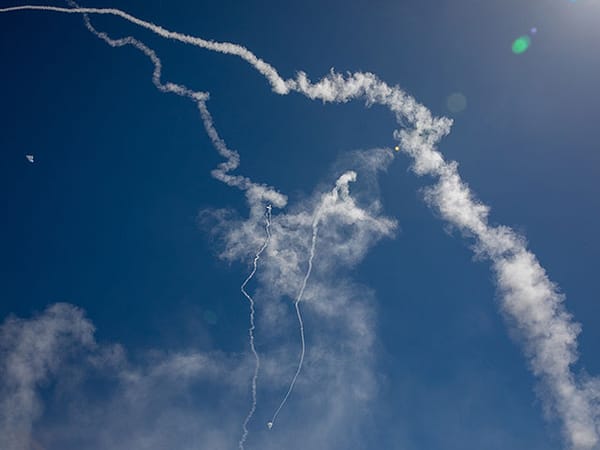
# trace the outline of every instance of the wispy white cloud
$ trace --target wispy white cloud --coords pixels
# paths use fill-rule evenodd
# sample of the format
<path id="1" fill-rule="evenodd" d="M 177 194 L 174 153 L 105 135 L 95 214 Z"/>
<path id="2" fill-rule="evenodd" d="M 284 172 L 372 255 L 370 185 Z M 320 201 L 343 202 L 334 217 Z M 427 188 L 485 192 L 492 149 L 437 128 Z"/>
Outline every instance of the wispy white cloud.
<path id="1" fill-rule="evenodd" d="M 191 438 L 201 438 L 212 448 L 230 448 L 230 433 L 234 422 L 225 409 L 213 417 L 210 411 L 220 400 L 194 408 L 185 399 L 199 385 L 218 386 L 223 389 L 223 397 L 231 398 L 238 395 L 246 377 L 249 362 L 236 356 L 230 357 L 217 353 L 207 354 L 190 351 L 177 353 L 151 352 L 132 363 L 120 346 L 98 344 L 94 337 L 94 327 L 81 309 L 68 304 L 55 304 L 30 319 L 9 317 L 0 327 L 0 443 L 2 449 L 11 450 L 87 448 L 91 449 L 162 448 L 197 448 Z M 189 426 L 180 438 L 181 429 Z"/>
<path id="2" fill-rule="evenodd" d="M 0 327 L 0 448 L 12 450 L 28 450 L 31 446 L 31 424 L 42 414 L 42 406 L 38 392 L 38 388 L 55 374 L 65 360 L 81 349 L 93 346 L 93 326 L 85 319 L 81 310 L 66 304 L 56 304 L 49 308 L 45 313 L 30 321 L 10 317 Z"/>

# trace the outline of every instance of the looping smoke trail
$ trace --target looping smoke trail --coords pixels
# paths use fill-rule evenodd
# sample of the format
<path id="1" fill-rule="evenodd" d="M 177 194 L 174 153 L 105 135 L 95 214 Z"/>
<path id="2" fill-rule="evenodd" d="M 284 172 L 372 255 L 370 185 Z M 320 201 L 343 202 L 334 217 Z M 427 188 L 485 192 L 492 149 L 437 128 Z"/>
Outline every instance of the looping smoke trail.
<path id="1" fill-rule="evenodd" d="M 404 153 L 411 157 L 413 164 L 412 169 L 418 175 L 432 175 L 437 181 L 428 191 L 426 199 L 431 206 L 439 211 L 443 218 L 473 240 L 475 253 L 489 258 L 501 296 L 503 309 L 514 322 L 519 330 L 532 371 L 545 386 L 550 395 L 547 401 L 562 420 L 566 439 L 571 447 L 578 449 L 592 449 L 600 442 L 600 408 L 597 403 L 597 379 L 584 383 L 577 380 L 571 369 L 577 358 L 577 337 L 581 327 L 565 309 L 563 296 L 549 279 L 536 257 L 527 248 L 525 240 L 508 227 L 490 225 L 488 218 L 489 208 L 478 200 L 460 176 L 455 162 L 447 162 L 436 148 L 441 138 L 450 132 L 452 121 L 446 117 L 434 118 L 429 110 L 396 86 L 389 86 L 371 73 L 355 73 L 345 76 L 332 72 L 317 83 L 312 83 L 304 73 L 300 72 L 295 79 L 283 80 L 274 68 L 243 47 L 229 43 L 220 43 L 169 31 L 152 23 L 138 19 L 118 9 L 76 8 L 25 5 L 0 9 L 0 13 L 23 10 L 40 10 L 80 14 L 87 13 L 115 15 L 164 37 L 213 51 L 239 56 L 250 64 L 267 79 L 275 93 L 286 94 L 293 90 L 313 99 L 319 99 L 325 102 L 345 102 L 362 97 L 368 105 L 377 104 L 387 107 L 401 125 L 403 117 L 412 126 L 411 130 L 397 130 L 393 133 Z M 246 191 L 246 195 L 264 199 L 265 186 L 246 186 L 244 181 L 235 177 L 229 180 Z M 220 166 L 226 173 L 238 164 L 233 156 L 224 154 L 227 161 Z M 267 189 L 269 196 L 275 196 L 285 204 L 284 197 Z M 198 101 L 202 114 L 205 99 Z M 205 116 L 205 126 L 209 131 L 212 122 L 208 123 Z"/>
<path id="2" fill-rule="evenodd" d="M 270 204 L 266 206 L 265 221 L 265 229 L 266 237 L 263 244 L 256 254 L 253 261 L 253 269 L 241 286 L 240 290 L 249 302 L 250 308 L 250 327 L 248 331 L 251 350 L 255 359 L 255 367 L 251 385 L 252 401 L 251 407 L 243 423 L 243 433 L 238 445 L 240 450 L 244 450 L 244 444 L 248 435 L 248 424 L 256 411 L 257 401 L 257 381 L 260 368 L 260 359 L 255 347 L 254 341 L 255 319 L 255 303 L 252 297 L 246 292 L 245 288 L 250 281 L 254 276 L 257 270 L 258 261 L 261 255 L 268 246 L 271 236 L 270 232 L 271 220 L 271 212 L 272 208 Z"/>

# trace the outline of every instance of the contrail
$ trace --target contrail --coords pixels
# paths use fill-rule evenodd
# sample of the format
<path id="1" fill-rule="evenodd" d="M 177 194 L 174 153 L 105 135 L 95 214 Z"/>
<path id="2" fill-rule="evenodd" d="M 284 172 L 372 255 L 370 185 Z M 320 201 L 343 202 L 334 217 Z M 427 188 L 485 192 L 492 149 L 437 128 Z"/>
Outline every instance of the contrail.
<path id="1" fill-rule="evenodd" d="M 189 98 L 195 101 L 205 101 L 209 97 L 208 93 L 199 91 L 193 91 L 184 86 L 169 82 L 163 84 L 161 80 L 162 72 L 162 63 L 155 51 L 148 47 L 142 42 L 132 37 L 127 37 L 119 39 L 112 39 L 106 33 L 98 31 L 92 24 L 87 13 L 83 13 L 84 22 L 87 29 L 97 37 L 105 42 L 110 46 L 114 48 L 122 47 L 127 45 L 131 45 L 146 55 L 150 59 L 153 64 L 154 68 L 152 76 L 152 81 L 155 87 L 160 91 L 164 93 L 173 93 L 180 96 Z M 72 0 L 67 0 L 68 4 L 76 8 L 80 8 L 78 4 Z"/>
<path id="2" fill-rule="evenodd" d="M 295 309 L 299 325 L 301 341 L 301 351 L 297 368 L 286 393 L 284 397 L 273 415 L 271 420 L 267 423 L 267 427 L 271 430 L 275 423 L 277 416 L 287 401 L 292 392 L 303 365 L 306 345 L 305 340 L 304 325 L 299 305 L 302 299 L 313 268 L 313 262 L 315 255 L 316 245 L 318 234 L 319 224 L 323 216 L 332 211 L 340 197 L 347 202 L 350 198 L 348 184 L 356 180 L 357 174 L 354 172 L 347 172 L 337 180 L 335 188 L 330 193 L 323 195 L 322 199 L 314 215 L 312 223 L 312 237 L 307 270 L 304 277 L 298 294 L 294 302 Z"/>
<path id="3" fill-rule="evenodd" d="M 230 43 L 217 42 L 203 39 L 176 32 L 172 32 L 150 22 L 139 19 L 121 10 L 112 8 L 87 8 L 83 7 L 67 8 L 51 6 L 26 5 L 0 9 L 0 13 L 27 10 L 38 10 L 64 13 L 114 15 L 122 18 L 141 27 L 149 30 L 165 38 L 174 40 L 221 53 L 238 56 L 248 62 L 253 66 L 264 76 L 268 79 L 276 92 L 281 93 L 287 93 L 289 90 L 281 77 L 279 76 L 274 68 L 262 60 L 258 58 L 251 52 L 242 46 Z"/>
<path id="4" fill-rule="evenodd" d="M 300 309 L 299 304 L 302 299 L 307 283 L 312 271 L 313 263 L 314 258 L 318 231 L 318 216 L 316 216 L 312 225 L 312 238 L 309 257 L 308 260 L 308 267 L 302 282 L 300 290 L 294 302 L 294 305 L 299 326 L 301 342 L 301 350 L 297 368 L 286 393 L 280 404 L 274 413 L 267 425 L 270 430 L 273 426 L 279 413 L 287 401 L 294 387 L 303 365 L 306 345 L 305 344 L 305 340 L 304 325 Z"/>
<path id="5" fill-rule="evenodd" d="M 344 75 L 333 72 L 316 83 L 312 83 L 304 73 L 300 72 L 295 79 L 283 80 L 274 68 L 243 47 L 235 44 L 216 42 L 170 31 L 149 22 L 138 19 L 118 9 L 82 8 L 67 8 L 26 5 L 0 9 L 0 12 L 27 10 L 41 10 L 68 13 L 111 14 L 150 30 L 161 36 L 206 49 L 238 56 L 250 64 L 267 79 L 274 92 L 285 95 L 294 90 L 308 97 L 326 102 L 345 102 L 355 99 L 363 99 L 368 105 L 377 104 L 387 107 L 394 114 L 399 125 L 405 120 L 412 129 L 399 129 L 393 133 L 403 152 L 412 159 L 412 169 L 418 175 L 430 175 L 437 181 L 427 191 L 426 200 L 447 221 L 473 240 L 475 254 L 489 258 L 501 298 L 502 308 L 512 323 L 516 324 L 532 371 L 550 394 L 546 400 L 563 422 L 565 436 L 570 446 L 576 449 L 591 449 L 600 442 L 600 427 L 596 393 L 591 386 L 597 386 L 597 381 L 583 383 L 577 379 L 571 368 L 577 360 L 577 337 L 581 327 L 564 308 L 564 297 L 550 280 L 534 254 L 528 250 L 524 239 L 508 227 L 490 225 L 488 217 L 490 208 L 478 200 L 460 176 L 457 162 L 446 161 L 436 147 L 442 137 L 450 132 L 452 121 L 446 117 L 434 118 L 429 110 L 397 86 L 390 86 L 370 73 L 355 73 Z M 252 193 L 253 186 L 246 191 L 246 195 L 261 195 L 263 187 Z M 198 106 L 204 105 L 203 100 L 198 100 Z"/>
<path id="6" fill-rule="evenodd" d="M 238 175 L 230 175 L 230 172 L 238 168 L 240 163 L 240 158 L 237 152 L 228 148 L 224 141 L 220 138 L 216 130 L 211 116 L 206 105 L 209 95 L 206 91 L 194 91 L 183 85 L 170 82 L 163 83 L 161 79 L 162 71 L 162 63 L 156 52 L 137 39 L 130 36 L 119 39 L 112 39 L 106 33 L 98 31 L 92 24 L 87 13 L 93 13 L 99 11 L 95 8 L 80 8 L 77 3 L 72 0 L 66 0 L 74 9 L 50 7 L 52 11 L 64 12 L 63 10 L 71 11 L 75 10 L 83 15 L 86 27 L 90 32 L 113 48 L 121 47 L 129 45 L 137 49 L 150 59 L 154 67 L 152 81 L 156 88 L 163 93 L 172 93 L 182 97 L 189 98 L 197 104 L 206 130 L 214 146 L 225 161 L 219 164 L 211 173 L 214 178 L 230 186 L 239 188 L 245 191 L 252 190 L 252 194 L 264 197 L 264 199 L 271 202 L 278 207 L 283 207 L 287 201 L 285 197 L 267 186 L 256 184 L 246 177 Z M 120 11 L 114 14 L 128 19 L 133 17 Z M 10 8 L 4 10 L 0 9 L 0 12 L 12 10 Z M 153 26 L 158 30 L 162 27 Z M 112 12 L 105 12 L 105 14 L 112 14 Z"/>
<path id="7" fill-rule="evenodd" d="M 279 208 L 283 208 L 287 202 L 287 197 L 268 186 L 255 183 L 248 178 L 240 175 L 230 175 L 229 172 L 236 169 L 239 165 L 239 155 L 236 151 L 229 149 L 225 143 L 220 137 L 216 129 L 211 115 L 203 100 L 198 100 L 197 105 L 200 111 L 201 117 L 206 131 L 213 145 L 217 150 L 225 159 L 218 167 L 211 172 L 212 176 L 230 186 L 237 187 L 245 192 L 249 200 L 252 215 L 257 216 L 262 214 L 262 200 Z"/>
<path id="8" fill-rule="evenodd" d="M 271 200 L 279 207 L 285 206 L 286 198 L 265 186 L 259 186 L 246 177 L 232 175 L 228 173 L 238 168 L 240 161 L 239 154 L 228 148 L 215 129 L 212 117 L 205 103 L 209 96 L 207 92 L 193 91 L 185 86 L 169 82 L 165 83 L 161 82 L 162 63 L 156 52 L 140 41 L 132 37 L 127 37 L 119 39 L 112 39 L 106 33 L 98 31 L 92 24 L 87 13 L 83 13 L 85 26 L 90 32 L 113 48 L 131 45 L 146 55 L 153 64 L 152 82 L 159 91 L 166 93 L 173 93 L 180 96 L 189 98 L 197 103 L 205 129 L 214 146 L 225 161 L 211 172 L 213 177 L 229 185 L 234 186 L 246 191 L 251 190 L 255 195 L 258 190 L 260 196 Z M 256 410 L 257 402 L 257 381 L 260 368 L 260 359 L 254 344 L 255 316 L 254 300 L 244 289 L 255 275 L 259 258 L 267 247 L 271 237 L 270 229 L 271 223 L 272 205 L 266 205 L 265 221 L 266 239 L 256 254 L 253 261 L 253 269 L 241 286 L 240 290 L 250 303 L 250 324 L 249 333 L 250 347 L 255 359 L 255 367 L 252 379 L 251 390 L 252 400 L 251 407 L 242 425 L 243 433 L 238 443 L 240 450 L 244 450 L 244 444 L 248 435 L 248 425 Z M 79 8 L 73 0 L 66 0 L 70 5 Z M 303 348 L 304 354 L 304 338 L 302 334 Z"/>
<path id="9" fill-rule="evenodd" d="M 271 236 L 270 231 L 272 206 L 267 204 L 265 216 L 265 229 L 266 237 L 263 244 L 256 254 L 253 261 L 253 269 L 241 286 L 240 290 L 249 302 L 250 308 L 250 327 L 248 331 L 249 335 L 250 347 L 255 359 L 255 367 L 251 385 L 252 401 L 251 407 L 243 423 L 243 433 L 238 445 L 240 450 L 244 450 L 244 444 L 248 435 L 248 424 L 252 417 L 256 409 L 257 403 L 257 381 L 260 368 L 260 359 L 255 347 L 254 341 L 255 319 L 255 303 L 252 297 L 246 292 L 245 287 L 254 276 L 257 270 L 258 261 L 261 255 L 268 246 Z"/>

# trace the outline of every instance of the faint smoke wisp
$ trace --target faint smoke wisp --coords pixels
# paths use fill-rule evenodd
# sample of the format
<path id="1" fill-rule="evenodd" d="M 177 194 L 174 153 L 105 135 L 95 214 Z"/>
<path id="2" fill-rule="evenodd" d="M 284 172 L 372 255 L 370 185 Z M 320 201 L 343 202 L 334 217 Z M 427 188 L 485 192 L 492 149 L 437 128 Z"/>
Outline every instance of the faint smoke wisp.
<path id="1" fill-rule="evenodd" d="M 37 391 L 40 386 L 55 375 L 64 361 L 81 349 L 93 347 L 94 342 L 93 338 L 94 326 L 84 318 L 82 310 L 63 303 L 51 306 L 41 315 L 34 320 L 28 321 L 16 318 L 8 318 L 0 327 L 0 448 L 10 450 L 28 450 L 32 447 L 31 436 L 32 424 L 42 413 L 42 402 Z"/>

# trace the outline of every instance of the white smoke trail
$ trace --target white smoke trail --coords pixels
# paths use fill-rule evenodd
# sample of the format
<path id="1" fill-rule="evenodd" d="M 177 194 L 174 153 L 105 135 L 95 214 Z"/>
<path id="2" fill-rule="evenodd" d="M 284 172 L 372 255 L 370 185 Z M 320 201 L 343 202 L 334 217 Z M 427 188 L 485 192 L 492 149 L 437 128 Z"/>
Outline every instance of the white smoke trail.
<path id="1" fill-rule="evenodd" d="M 83 15 L 85 24 L 90 32 L 113 48 L 131 45 L 147 56 L 151 61 L 154 67 L 152 81 L 156 88 L 163 93 L 171 93 L 194 100 L 200 111 L 204 126 L 215 148 L 225 160 L 215 169 L 211 172 L 212 176 L 230 186 L 237 187 L 245 191 L 252 191 L 246 195 L 263 197 L 267 202 L 271 202 L 278 207 L 284 207 L 288 199 L 267 186 L 256 184 L 246 177 L 228 174 L 239 167 L 240 158 L 237 152 L 228 148 L 225 143 L 219 136 L 214 126 L 212 118 L 206 106 L 210 94 L 200 91 L 194 91 L 183 85 L 170 82 L 163 83 L 161 79 L 162 71 L 162 63 L 156 52 L 137 39 L 129 36 L 121 39 L 112 39 L 106 33 L 96 30 L 89 18 L 87 8 L 80 8 L 77 3 L 72 0 L 66 1 Z M 57 8 L 61 10 L 65 8 Z"/>
<path id="2" fill-rule="evenodd" d="M 294 302 L 295 309 L 299 325 L 301 341 L 301 351 L 297 368 L 286 393 L 280 404 L 273 414 L 272 419 L 266 424 L 270 430 L 275 423 L 276 419 L 292 392 L 303 365 L 306 347 L 305 342 L 304 325 L 299 305 L 304 295 L 305 290 L 312 271 L 315 254 L 319 223 L 324 215 L 332 211 L 340 198 L 354 206 L 353 202 L 349 195 L 349 183 L 356 181 L 357 174 L 351 171 L 344 174 L 337 180 L 335 188 L 330 193 L 323 195 L 321 202 L 317 208 L 312 223 L 312 237 L 307 270 L 305 274 L 298 294 Z M 361 215 L 360 219 L 365 219 Z"/>
<path id="3" fill-rule="evenodd" d="M 503 310 L 520 331 L 533 373 L 541 380 L 550 395 L 546 400 L 562 420 L 566 437 L 572 447 L 578 449 L 591 449 L 600 442 L 599 412 L 595 395 L 589 387 L 595 383 L 581 384 L 570 369 L 578 357 L 576 340 L 580 327 L 565 310 L 563 297 L 549 279 L 534 254 L 528 250 L 524 239 L 508 227 L 490 225 L 488 219 L 489 207 L 478 201 L 458 173 L 458 166 L 454 161 L 447 162 L 435 147 L 443 136 L 449 133 L 452 122 L 449 118 L 433 118 L 430 111 L 398 87 L 388 85 L 370 73 L 354 73 L 345 77 L 334 72 L 317 83 L 312 83 L 304 73 L 299 73 L 296 78 L 284 81 L 274 68 L 243 47 L 233 44 L 215 42 L 169 31 L 116 9 L 78 8 L 65 8 L 25 5 L 0 9 L 0 13 L 22 10 L 41 10 L 71 13 L 113 14 L 152 31 L 161 36 L 222 53 L 237 55 L 249 63 L 267 79 L 276 93 L 286 94 L 293 90 L 313 99 L 319 99 L 325 102 L 344 102 L 362 97 L 368 104 L 379 104 L 385 106 L 396 115 L 399 124 L 403 117 L 414 128 L 397 130 L 394 134 L 404 152 L 413 159 L 413 171 L 419 175 L 431 175 L 439 180 L 427 192 L 427 200 L 431 206 L 438 210 L 443 218 L 473 239 L 475 252 L 490 259 L 501 296 Z"/>
<path id="4" fill-rule="evenodd" d="M 259 202 L 263 200 L 279 208 L 283 208 L 287 202 L 286 196 L 267 186 L 254 183 L 249 178 L 237 175 L 233 176 L 227 173 L 239 167 L 239 154 L 228 148 L 215 129 L 212 117 L 204 101 L 197 101 L 198 105 L 205 129 L 214 146 L 218 151 L 226 160 L 211 172 L 212 176 L 230 186 L 237 187 L 245 191 L 248 198 L 252 200 L 248 203 L 255 209 L 251 212 L 255 215 L 261 215 L 263 209 Z"/>
<path id="5" fill-rule="evenodd" d="M 247 292 L 245 288 L 254 276 L 257 270 L 258 260 L 267 247 L 271 237 L 270 229 L 271 223 L 271 205 L 267 205 L 265 216 L 265 229 L 266 237 L 263 244 L 256 254 L 253 261 L 253 269 L 241 286 L 240 290 L 249 302 L 250 308 L 250 327 L 248 331 L 251 350 L 255 359 L 255 367 L 252 379 L 251 389 L 252 401 L 251 407 L 243 423 L 243 433 L 238 445 L 240 450 L 244 450 L 244 444 L 248 435 L 248 424 L 253 416 L 257 406 L 257 381 L 260 368 L 260 359 L 255 347 L 254 341 L 255 319 L 255 303 L 253 299 Z"/>
<path id="6" fill-rule="evenodd" d="M 225 43 L 206 40 L 180 33 L 170 31 L 152 23 L 137 18 L 121 10 L 112 8 L 86 8 L 82 7 L 70 8 L 66 8 L 51 6 L 24 5 L 0 9 L 0 13 L 27 10 L 38 10 L 65 13 L 113 15 L 124 19 L 143 28 L 145 28 L 165 38 L 174 40 L 221 53 L 238 56 L 246 61 L 256 68 L 260 73 L 268 79 L 275 91 L 281 94 L 286 94 L 289 90 L 284 81 L 277 73 L 274 68 L 262 60 L 258 58 L 251 52 L 242 46 L 230 43 Z"/>
<path id="7" fill-rule="evenodd" d="M 318 229 L 318 220 L 315 216 L 312 226 L 312 238 L 307 270 L 303 279 L 301 287 L 297 297 L 294 302 L 294 305 L 299 327 L 301 342 L 301 350 L 298 365 L 295 373 L 291 381 L 287 391 L 279 406 L 275 411 L 271 419 L 267 424 L 268 428 L 271 429 L 274 424 L 279 413 L 287 401 L 294 387 L 303 365 L 306 347 L 305 340 L 304 325 L 300 309 L 299 304 L 302 299 L 307 283 L 312 271 L 313 263 L 315 252 Z"/>
<path id="8" fill-rule="evenodd" d="M 229 149 L 216 130 L 212 118 L 205 102 L 209 98 L 208 93 L 191 90 L 185 86 L 169 82 L 163 84 L 161 80 L 162 68 L 162 63 L 156 52 L 140 41 L 132 37 L 127 37 L 119 39 L 112 39 L 106 33 L 96 30 L 92 24 L 87 13 L 83 14 L 86 28 L 93 34 L 114 48 L 130 45 L 142 52 L 150 59 L 154 66 L 152 78 L 153 83 L 158 90 L 165 93 L 173 93 L 180 96 L 189 98 L 197 103 L 205 129 L 214 146 L 225 161 L 221 163 L 211 173 L 214 177 L 230 186 L 234 186 L 248 192 L 249 196 L 256 198 L 257 194 L 262 199 L 268 199 L 280 207 L 285 206 L 286 198 L 268 187 L 255 184 L 247 177 L 231 175 L 228 173 L 238 168 L 240 162 L 239 153 Z M 253 259 L 253 269 L 241 286 L 240 290 L 250 303 L 250 321 L 249 336 L 251 351 L 255 359 L 255 367 L 251 384 L 251 394 L 252 398 L 251 407 L 242 425 L 243 434 L 238 443 L 240 450 L 244 450 L 244 444 L 248 435 L 248 425 L 256 410 L 257 404 L 257 381 L 260 368 L 260 359 L 254 344 L 255 316 L 254 300 L 244 289 L 256 273 L 258 260 L 268 245 L 271 236 L 270 231 L 272 206 L 270 202 L 266 207 L 265 222 L 266 239 Z M 302 332 L 302 360 L 304 355 L 304 342 L 303 327 L 299 311 L 297 310 Z M 79 8 L 76 2 L 72 0 L 66 0 L 71 6 Z M 256 201 L 251 203 L 256 206 Z"/>
<path id="9" fill-rule="evenodd" d="M 96 30 L 92 24 L 87 13 L 84 13 L 83 16 L 85 25 L 88 30 L 97 37 L 105 42 L 110 46 L 114 48 L 122 47 L 127 45 L 131 45 L 146 55 L 150 59 L 153 64 L 154 68 L 152 76 L 152 81 L 155 87 L 160 91 L 164 93 L 173 93 L 180 96 L 189 98 L 195 101 L 205 101 L 209 97 L 208 93 L 199 91 L 193 91 L 184 86 L 169 82 L 163 84 L 161 80 L 162 70 L 162 63 L 155 51 L 148 47 L 142 42 L 132 37 L 127 37 L 119 39 L 112 39 L 106 33 Z M 74 7 L 78 7 L 78 4 L 72 0 L 67 0 L 68 4 Z"/>
<path id="10" fill-rule="evenodd" d="M 449 132 L 451 120 L 443 118 L 434 119 L 429 111 L 397 87 L 390 87 L 371 74 L 354 73 L 346 77 L 333 73 L 316 84 L 310 83 L 304 74 L 299 73 L 295 88 L 310 98 L 333 102 L 343 102 L 360 97 L 366 99 L 367 103 L 384 105 L 397 115 L 403 115 L 414 128 L 410 130 L 397 130 L 394 134 L 404 152 L 413 158 L 413 171 L 419 175 L 430 175 L 438 179 L 437 183 L 426 191 L 426 199 L 431 206 L 438 210 L 442 217 L 466 235 L 474 239 L 474 252 L 490 259 L 502 301 L 502 307 L 509 320 L 518 327 L 533 373 L 539 378 L 550 395 L 545 399 L 562 420 L 568 445 L 576 449 L 593 449 L 600 443 L 600 428 L 598 407 L 589 389 L 577 381 L 570 368 L 577 360 L 577 337 L 581 327 L 564 308 L 564 297 L 549 279 L 534 254 L 527 249 L 525 240 L 508 227 L 489 225 L 489 207 L 477 200 L 466 183 L 461 179 L 456 162 L 446 162 L 435 146 L 443 136 Z"/>

